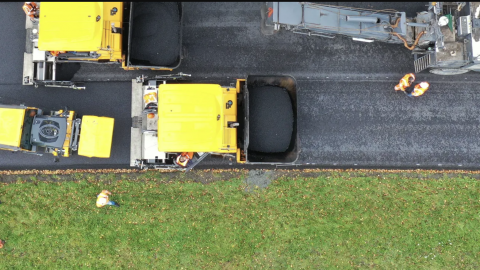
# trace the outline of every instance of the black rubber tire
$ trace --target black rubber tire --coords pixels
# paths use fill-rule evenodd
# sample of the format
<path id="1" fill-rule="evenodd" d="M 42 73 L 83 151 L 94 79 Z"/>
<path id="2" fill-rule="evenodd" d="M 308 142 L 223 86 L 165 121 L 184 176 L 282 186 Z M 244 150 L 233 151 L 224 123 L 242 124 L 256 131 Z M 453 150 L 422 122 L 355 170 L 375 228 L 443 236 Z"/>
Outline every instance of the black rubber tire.
<path id="1" fill-rule="evenodd" d="M 167 67 L 176 65 L 180 59 L 181 51 L 180 37 L 181 25 L 178 4 L 175 2 L 135 2 L 132 27 L 132 37 L 130 57 L 133 65 L 163 66 Z"/>
<path id="2" fill-rule="evenodd" d="M 286 89 L 275 86 L 262 86 L 250 90 L 249 95 L 249 150 L 267 153 L 274 153 L 285 152 L 289 147 L 291 140 L 293 131 L 294 117 L 292 103 L 289 95 Z"/>
<path id="3" fill-rule="evenodd" d="M 446 76 L 457 75 L 463 74 L 469 72 L 469 70 L 461 69 L 450 69 L 447 68 L 443 69 L 430 69 L 429 72 L 438 75 L 442 75 Z"/>

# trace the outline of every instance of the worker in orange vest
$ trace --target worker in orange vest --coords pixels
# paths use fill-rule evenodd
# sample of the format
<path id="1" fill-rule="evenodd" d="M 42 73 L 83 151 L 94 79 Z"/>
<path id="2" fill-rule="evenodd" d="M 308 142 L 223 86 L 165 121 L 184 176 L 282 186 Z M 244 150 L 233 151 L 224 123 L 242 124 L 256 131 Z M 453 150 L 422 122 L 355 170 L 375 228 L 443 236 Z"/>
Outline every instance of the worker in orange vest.
<path id="1" fill-rule="evenodd" d="M 397 91 L 401 91 L 405 92 L 406 89 L 411 86 L 411 85 L 415 80 L 415 75 L 412 73 L 408 73 L 410 74 L 406 74 L 400 81 L 399 84 L 395 86 L 395 90 Z"/>
<path id="2" fill-rule="evenodd" d="M 423 95 L 429 88 L 429 83 L 427 82 L 422 82 L 416 85 L 415 84 L 414 90 L 407 94 L 410 97 L 414 97 Z"/>
<path id="3" fill-rule="evenodd" d="M 26 15 L 30 17 L 33 22 L 35 21 L 34 19 L 39 17 L 39 12 L 38 5 L 34 2 L 25 2 L 24 6 L 23 4 L 23 9 Z"/>
<path id="4" fill-rule="evenodd" d="M 108 195 L 112 195 L 112 193 L 107 190 L 101 190 L 103 191 L 99 194 L 97 196 L 96 206 L 98 207 L 102 207 L 106 205 L 110 205 L 119 207 L 120 205 L 113 201 L 110 201 Z"/>
<path id="5" fill-rule="evenodd" d="M 66 53 L 66 51 L 51 51 L 49 52 L 53 55 L 51 56 L 58 57 L 58 55 L 62 53 Z"/>
<path id="6" fill-rule="evenodd" d="M 273 8 L 269 7 L 268 10 L 268 18 L 270 18 L 273 14 Z"/>
<path id="7" fill-rule="evenodd" d="M 187 167 L 188 163 L 192 158 L 193 156 L 193 152 L 184 152 L 180 154 L 182 155 L 178 155 L 176 159 L 176 164 L 182 167 Z"/>

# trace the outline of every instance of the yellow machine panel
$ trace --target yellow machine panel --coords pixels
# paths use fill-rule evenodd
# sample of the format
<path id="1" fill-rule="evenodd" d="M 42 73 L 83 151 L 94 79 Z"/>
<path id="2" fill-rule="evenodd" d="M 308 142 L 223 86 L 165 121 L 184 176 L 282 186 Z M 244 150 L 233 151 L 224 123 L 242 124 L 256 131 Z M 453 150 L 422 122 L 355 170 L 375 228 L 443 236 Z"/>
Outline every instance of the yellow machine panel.
<path id="1" fill-rule="evenodd" d="M 67 129 L 64 143 L 63 148 L 65 157 L 69 157 L 70 155 L 70 145 L 72 141 L 72 131 L 69 127 L 69 129 Z M 69 117 L 67 119 L 67 124 L 70 128 L 73 124 L 73 122 L 75 113 L 74 111 L 70 111 Z M 63 112 L 63 110 L 59 111 L 62 112 Z"/>
<path id="2" fill-rule="evenodd" d="M 90 157 L 108 158 L 110 157 L 113 133 L 114 123 L 114 118 L 93 116 L 85 115 L 82 119 L 79 146 L 78 151 L 78 155 Z"/>
<path id="3" fill-rule="evenodd" d="M 158 90 L 158 150 L 162 152 L 211 152 L 232 153 L 236 152 L 236 128 L 227 128 L 227 121 L 236 121 L 236 92 L 234 88 L 228 91 L 219 85 L 209 84 L 161 84 Z M 232 100 L 232 104 L 226 107 L 226 99 Z"/>
<path id="4" fill-rule="evenodd" d="M 38 49 L 44 51 L 95 51 L 100 49 L 102 40 L 104 23 L 103 6 L 103 2 L 41 2 L 39 18 L 39 32 Z"/>
<path id="5" fill-rule="evenodd" d="M 235 152 L 237 143 L 237 128 L 228 128 L 228 122 L 237 122 L 237 103 L 236 96 L 237 98 L 237 93 L 235 88 L 222 88 L 223 92 L 223 103 L 222 101 L 223 107 L 224 117 L 223 121 L 224 133 L 222 144 L 222 149 L 228 149 L 227 152 Z M 228 110 L 226 105 L 230 103 L 231 100 L 231 105 L 228 106 Z"/>
<path id="6" fill-rule="evenodd" d="M 114 27 L 121 28 L 123 27 L 123 22 L 124 2 L 103 2 L 104 20 L 104 32 L 102 40 L 102 48 L 110 48 L 107 50 L 97 52 L 101 55 L 100 59 L 109 59 L 112 61 L 123 60 L 122 51 L 122 43 L 123 35 L 127 35 L 126 32 L 122 34 L 112 33 L 112 23 Z M 115 13 L 111 13 L 112 9 L 116 9 L 118 11 Z"/>
<path id="7" fill-rule="evenodd" d="M 25 109 L 15 108 L 0 108 L 0 144 L 10 146 L 16 147 L 20 147 L 22 131 L 25 113 Z"/>

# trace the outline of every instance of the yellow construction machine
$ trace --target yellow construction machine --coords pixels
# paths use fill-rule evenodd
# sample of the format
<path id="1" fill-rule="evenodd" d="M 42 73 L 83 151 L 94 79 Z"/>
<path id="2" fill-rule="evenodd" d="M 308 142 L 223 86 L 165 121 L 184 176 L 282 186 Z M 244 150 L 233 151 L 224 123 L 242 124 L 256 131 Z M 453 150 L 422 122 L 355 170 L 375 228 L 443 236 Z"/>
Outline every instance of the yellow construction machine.
<path id="1" fill-rule="evenodd" d="M 297 131 L 297 123 L 296 80 L 290 76 L 249 76 L 245 79 L 237 79 L 236 83 L 229 86 L 223 86 L 216 84 L 197 84 L 185 83 L 178 80 L 167 83 L 168 79 L 157 78 L 150 80 L 143 76 L 132 80 L 132 108 L 131 149 L 130 166 L 144 169 L 149 168 L 190 170 L 208 155 L 223 156 L 244 164 L 292 164 L 297 160 L 299 152 L 299 143 Z M 186 156 L 188 161 L 181 160 L 182 156 Z"/>
<path id="2" fill-rule="evenodd" d="M 78 155 L 90 157 L 109 158 L 111 150 L 114 122 L 114 118 L 86 115 L 81 118 L 77 118 L 76 112 L 67 109 L 55 111 L 45 114 L 41 109 L 22 105 L 6 105 L 0 104 L 0 149 L 41 155 L 42 150 L 46 153 L 51 153 L 55 157 L 55 161 L 58 161 L 60 156 L 68 157 L 71 156 L 73 151 L 78 151 Z"/>
<path id="3" fill-rule="evenodd" d="M 148 69 L 153 70 L 171 70 L 178 67 L 183 57 L 182 38 L 182 4 L 173 2 L 26 2 L 23 9 L 26 13 L 26 45 L 24 57 L 23 85 L 39 85 L 84 89 L 81 83 L 69 81 L 56 80 L 59 75 L 57 65 L 73 63 L 121 64 L 123 69 L 128 70 Z"/>

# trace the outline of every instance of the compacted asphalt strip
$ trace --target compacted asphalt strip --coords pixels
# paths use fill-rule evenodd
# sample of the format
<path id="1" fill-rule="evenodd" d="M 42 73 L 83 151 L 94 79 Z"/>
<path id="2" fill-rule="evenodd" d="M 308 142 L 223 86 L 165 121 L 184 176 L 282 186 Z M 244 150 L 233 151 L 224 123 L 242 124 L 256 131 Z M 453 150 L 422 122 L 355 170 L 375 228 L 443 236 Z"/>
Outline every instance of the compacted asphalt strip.
<path id="1" fill-rule="evenodd" d="M 260 3 L 195 3 L 184 3 L 184 18 L 183 41 L 187 54 L 180 67 L 172 72 L 136 71 L 123 71 L 116 65 L 81 64 L 59 70 L 77 81 L 85 81 L 88 89 L 81 91 L 66 89 L 21 86 L 21 79 L 25 43 L 24 14 L 19 3 L 0 3 L 0 27 L 2 60 L 0 64 L 0 103 L 34 106 L 47 110 L 58 109 L 66 106 L 82 115 L 114 116 L 115 122 L 111 159 L 104 159 L 73 156 L 54 164 L 52 155 L 37 156 L 0 150 L 0 169 L 129 168 L 131 79 L 142 74 L 149 76 L 182 72 L 192 74 L 191 82 L 227 85 L 249 75 L 285 74 L 294 76 L 297 80 L 298 122 L 301 151 L 298 161 L 299 166 L 330 168 L 417 168 L 480 169 L 480 147 L 478 137 L 480 118 L 477 103 L 480 98 L 479 72 L 453 76 L 439 76 L 424 71 L 417 75 L 417 82 L 427 80 L 432 85 L 425 95 L 418 98 L 410 98 L 392 89 L 404 74 L 413 71 L 413 57 L 403 45 L 355 42 L 345 36 L 332 39 L 299 35 L 284 31 L 272 36 L 263 36 L 260 31 Z M 335 3 L 339 5 L 405 11 L 409 17 L 426 9 L 426 3 Z M 199 168 L 220 168 L 241 167 L 225 159 L 213 157 L 203 161 Z"/>

